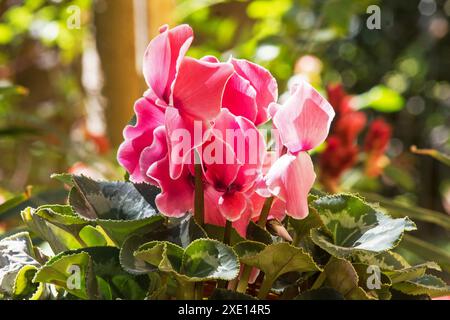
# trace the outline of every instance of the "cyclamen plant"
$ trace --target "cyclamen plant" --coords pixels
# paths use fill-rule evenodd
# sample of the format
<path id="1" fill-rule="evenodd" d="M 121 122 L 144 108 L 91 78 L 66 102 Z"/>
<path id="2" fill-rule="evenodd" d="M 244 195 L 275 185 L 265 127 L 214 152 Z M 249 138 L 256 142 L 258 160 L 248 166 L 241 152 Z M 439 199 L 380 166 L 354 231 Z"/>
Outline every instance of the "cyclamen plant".
<path id="1" fill-rule="evenodd" d="M 283 105 L 278 104 L 277 82 L 266 69 L 249 61 L 231 58 L 227 63 L 210 56 L 198 60 L 185 55 L 194 37 L 190 26 L 181 25 L 170 30 L 166 25 L 150 43 L 144 56 L 143 73 L 149 88 L 135 104 L 135 118 L 124 130 L 124 141 L 118 152 L 118 162 L 129 172 L 127 181 L 96 181 L 84 176 L 62 174 L 53 176 L 71 187 L 67 205 L 50 205 L 24 209 L 21 216 L 33 235 L 47 242 L 55 256 L 48 256 L 33 244 L 28 231 L 0 240 L 0 291 L 6 299 L 326 299 L 383 299 L 411 297 L 424 298 L 447 295 L 450 290 L 442 280 L 427 273 L 429 269 L 440 270 L 434 262 L 413 266 L 392 250 L 398 245 L 404 233 L 415 229 L 415 224 L 408 217 L 393 219 L 378 206 L 367 203 L 358 195 L 348 194 L 327 195 L 313 188 L 316 176 L 309 151 L 325 142 L 335 113 L 330 104 L 307 82 L 299 82 L 291 88 L 289 97 Z"/>

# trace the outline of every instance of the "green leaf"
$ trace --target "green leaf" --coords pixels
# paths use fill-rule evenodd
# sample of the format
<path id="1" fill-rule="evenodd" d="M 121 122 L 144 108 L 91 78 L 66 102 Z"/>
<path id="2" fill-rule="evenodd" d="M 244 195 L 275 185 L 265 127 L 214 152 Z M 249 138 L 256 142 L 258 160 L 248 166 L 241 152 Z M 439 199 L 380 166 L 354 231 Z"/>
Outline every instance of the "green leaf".
<path id="1" fill-rule="evenodd" d="M 356 258 L 356 262 L 363 263 L 369 265 L 374 265 L 378 266 L 382 270 L 387 271 L 391 271 L 404 269 L 410 267 L 409 263 L 402 257 L 398 254 L 394 252 L 390 251 L 386 251 L 378 254 L 360 253 Z"/>
<path id="2" fill-rule="evenodd" d="M 305 272 L 322 270 L 314 261 L 311 256 L 302 249 L 293 246 L 285 242 L 273 244 L 266 246 L 263 250 L 257 251 L 260 249 L 255 247 L 252 249 L 257 249 L 253 255 L 250 250 L 242 250 L 242 247 L 238 246 L 238 250 L 241 252 L 240 261 L 245 264 L 259 269 L 264 272 L 265 276 L 264 281 L 264 289 L 261 289 L 259 298 L 265 298 L 266 293 L 268 293 L 276 279 L 285 274 L 291 272 Z"/>
<path id="3" fill-rule="evenodd" d="M 125 240 L 121 248 L 120 257 L 121 264 L 124 269 L 133 274 L 139 274 L 146 273 L 155 269 L 155 267 L 148 265 L 145 261 L 135 258 L 133 254 L 139 247 L 145 243 L 153 241 L 168 241 L 184 248 L 186 247 L 196 239 L 205 238 L 206 235 L 202 228 L 198 226 L 198 225 L 190 214 L 182 218 L 172 218 L 154 230 L 143 235 L 133 235 Z"/>
<path id="4" fill-rule="evenodd" d="M 243 241 L 233 246 L 233 248 L 236 253 L 240 259 L 242 258 L 251 257 L 256 255 L 266 248 L 266 247 L 267 246 L 262 243 L 253 241 Z"/>
<path id="5" fill-rule="evenodd" d="M 68 173 L 61 173 L 59 174 L 55 173 L 50 176 L 50 178 L 51 178 L 59 181 L 70 186 L 72 186 L 74 185 L 73 178 L 72 180 L 73 175 Z"/>
<path id="6" fill-rule="evenodd" d="M 246 233 L 247 235 L 247 239 L 250 240 L 260 242 L 266 244 L 270 244 L 273 242 L 271 234 L 265 229 L 261 227 L 252 221 L 250 221 L 248 225 Z"/>
<path id="7" fill-rule="evenodd" d="M 377 111 L 387 113 L 400 111 L 405 105 L 404 99 L 398 92 L 387 87 L 382 85 L 378 85 L 369 90 L 369 91 L 358 96 L 354 100 L 357 108 L 360 109 L 367 108 L 371 108 Z"/>
<path id="8" fill-rule="evenodd" d="M 160 271 L 173 273 L 179 280 L 191 282 L 210 280 L 231 280 L 237 277 L 240 267 L 238 259 L 236 255 L 232 249 L 226 245 L 218 241 L 209 239 L 199 239 L 194 241 L 185 249 L 169 242 L 161 242 L 155 241 L 142 245 L 135 253 L 135 257 L 153 265 L 158 267 Z"/>
<path id="9" fill-rule="evenodd" d="M 82 299 L 104 299 L 110 296 L 114 299 L 142 299 L 145 297 L 148 283 L 148 278 L 144 276 L 133 276 L 123 270 L 120 265 L 119 260 L 119 249 L 112 247 L 91 247 L 62 253 L 56 256 L 46 263 L 36 274 L 34 280 L 36 282 L 52 283 L 63 288 L 71 294 Z M 80 281 L 78 287 L 76 281 L 78 274 Z"/>
<path id="10" fill-rule="evenodd" d="M 53 252 L 57 254 L 58 253 L 83 247 L 83 244 L 75 236 L 79 233 L 75 230 L 83 227 L 84 226 L 79 224 L 77 228 L 71 232 L 64 230 L 41 217 L 38 213 L 43 213 L 38 210 L 29 207 L 21 212 L 22 219 L 29 229 L 40 238 L 48 242 Z"/>
<path id="11" fill-rule="evenodd" d="M 36 258 L 33 246 L 28 232 L 22 232 L 0 240 L 0 292 L 11 296 L 14 292 L 14 284 L 17 276 L 22 268 L 28 266 L 33 266 L 37 267 L 40 265 Z"/>
<path id="12" fill-rule="evenodd" d="M 402 282 L 394 284 L 393 287 L 395 289 L 409 295 L 422 295 L 426 294 L 433 298 L 436 297 L 450 295 L 450 287 L 441 279 L 432 275 L 426 274 L 422 276 L 415 279 Z"/>
<path id="13" fill-rule="evenodd" d="M 429 269 L 440 271 L 442 270 L 436 263 L 432 262 L 428 262 L 421 264 L 394 271 L 387 271 L 385 272 L 390 278 L 393 284 L 401 282 L 415 279 L 424 276 L 426 271 Z"/>
<path id="14" fill-rule="evenodd" d="M 298 243 L 304 239 L 310 236 L 310 230 L 314 228 L 320 228 L 325 226 L 321 218 L 316 209 L 312 207 L 310 210 L 309 215 L 305 218 L 300 220 L 289 217 L 289 223 L 295 232 L 295 236 L 294 243 Z"/>
<path id="15" fill-rule="evenodd" d="M 213 279 L 232 280 L 238 276 L 240 265 L 236 253 L 228 246 L 220 242 L 207 239 L 200 239 L 191 243 L 185 250 L 183 257 L 182 272 L 190 278 L 193 279 Z"/>
<path id="16" fill-rule="evenodd" d="M 359 278 L 357 273 L 351 263 L 343 259 L 331 258 L 329 262 L 325 267 L 323 272 L 324 282 L 322 283 L 324 287 L 330 287 L 334 289 L 344 296 L 348 300 L 366 300 L 371 298 L 367 294 L 359 285 Z"/>
<path id="17" fill-rule="evenodd" d="M 85 243 L 87 247 L 106 246 L 107 246 L 108 242 L 107 240 L 101 231 L 96 227 L 89 225 L 86 226 L 79 232 L 79 236 L 81 240 Z"/>
<path id="18" fill-rule="evenodd" d="M 390 288 L 392 283 L 390 278 L 384 273 L 380 270 L 375 269 L 371 266 L 364 264 L 354 263 L 353 266 L 358 275 L 358 283 L 360 287 L 364 289 L 367 295 L 375 299 L 382 300 L 390 300 L 392 296 L 390 292 Z"/>
<path id="19" fill-rule="evenodd" d="M 344 296 L 339 292 L 335 289 L 326 287 L 322 287 L 322 288 L 310 290 L 304 292 L 293 299 L 295 300 L 345 300 Z"/>
<path id="20" fill-rule="evenodd" d="M 92 267 L 90 257 L 87 252 L 80 252 L 78 253 L 69 251 L 56 256 L 47 262 L 35 275 L 33 281 L 35 282 L 50 283 L 63 288 L 71 294 L 82 299 L 93 299 L 94 295 L 93 291 L 98 289 L 95 286 L 95 278 L 92 273 Z"/>
<path id="21" fill-rule="evenodd" d="M 416 229 L 415 224 L 406 217 L 404 218 L 393 219 L 378 209 L 366 203 L 360 198 L 354 195 L 346 194 L 327 196 L 313 201 L 311 205 L 317 209 L 326 228 L 317 228 L 311 230 L 311 237 L 314 243 L 332 255 L 338 257 L 349 257 L 361 253 L 376 253 L 386 251 L 392 249 L 399 243 L 404 232 Z"/>
<path id="22" fill-rule="evenodd" d="M 14 282 L 13 293 L 14 299 L 21 299 L 36 300 L 45 299 L 49 295 L 48 288 L 45 284 L 41 283 L 36 284 L 32 282 L 34 276 L 38 269 L 35 265 L 28 265 L 21 268 L 16 277 Z"/>
<path id="23" fill-rule="evenodd" d="M 241 261 L 244 263 L 262 270 L 266 275 L 270 275 L 270 277 L 275 279 L 285 273 L 295 271 L 304 272 L 321 270 L 319 266 L 316 265 L 311 256 L 302 249 L 293 246 L 287 243 L 282 242 L 266 246 L 264 249 L 252 255 L 244 255 L 240 257 Z"/>
<path id="24" fill-rule="evenodd" d="M 163 217 L 158 213 L 155 205 L 154 200 L 159 191 L 156 188 L 147 184 L 135 184 L 128 182 L 117 182 L 95 181 L 83 176 L 73 176 L 74 186 L 70 193 L 70 203 L 74 208 L 77 213 L 89 220 L 94 221 L 104 229 L 113 240 L 120 244 L 131 234 L 136 233 L 144 233 L 154 228 L 153 224 L 162 221 Z"/>

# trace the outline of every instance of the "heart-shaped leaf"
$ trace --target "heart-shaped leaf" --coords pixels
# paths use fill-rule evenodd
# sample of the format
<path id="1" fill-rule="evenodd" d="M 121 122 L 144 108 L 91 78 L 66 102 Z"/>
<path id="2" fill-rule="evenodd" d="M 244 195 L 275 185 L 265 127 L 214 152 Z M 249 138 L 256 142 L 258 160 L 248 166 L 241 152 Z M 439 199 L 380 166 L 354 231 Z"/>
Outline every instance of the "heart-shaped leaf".
<path id="1" fill-rule="evenodd" d="M 441 279 L 432 275 L 426 274 L 422 276 L 415 279 L 402 282 L 394 284 L 393 287 L 395 289 L 409 295 L 428 295 L 433 298 L 434 297 L 445 296 L 450 295 L 450 287 Z"/>
<path id="2" fill-rule="evenodd" d="M 322 285 L 325 287 L 330 287 L 334 289 L 344 296 L 348 300 L 366 300 L 371 298 L 367 294 L 359 285 L 359 278 L 357 273 L 351 263 L 343 259 L 332 258 L 325 267 L 323 272 L 320 276 L 323 280 Z"/>
<path id="3" fill-rule="evenodd" d="M 92 272 L 92 267 L 89 254 L 87 252 L 71 253 L 70 252 L 60 254 L 54 257 L 38 270 L 34 277 L 33 281 L 36 282 L 49 283 L 64 288 L 66 291 L 75 296 L 82 299 L 94 299 L 94 292 L 96 289 Z"/>
<path id="4" fill-rule="evenodd" d="M 83 228 L 85 224 L 75 224 L 66 226 L 60 225 L 58 226 L 45 219 L 50 217 L 46 214 L 44 215 L 43 212 L 51 212 L 47 209 L 43 210 L 35 209 L 29 207 L 21 212 L 22 219 L 29 229 L 35 233 L 40 238 L 48 242 L 51 248 L 54 253 L 60 253 L 68 250 L 72 250 L 80 248 L 84 246 L 84 243 L 78 238 L 78 232 Z M 63 219 L 63 216 L 59 216 L 58 219 Z M 72 220 L 72 216 L 67 219 Z M 45 218 L 41 217 L 45 216 Z"/>
<path id="5" fill-rule="evenodd" d="M 191 243 L 185 250 L 183 257 L 182 272 L 190 278 L 193 279 L 213 279 L 232 280 L 237 277 L 240 266 L 236 253 L 228 246 L 220 242 L 208 239 L 200 239 Z"/>
<path id="6" fill-rule="evenodd" d="M 378 268 L 373 266 L 374 265 L 370 266 L 365 264 L 356 263 L 352 265 L 358 275 L 358 283 L 360 287 L 364 289 L 367 295 L 375 299 L 382 300 L 390 300 L 391 298 L 390 288 L 392 283 L 389 277 Z"/>
<path id="7" fill-rule="evenodd" d="M 238 251 L 246 253 L 239 257 L 241 262 L 248 265 L 259 269 L 264 272 L 264 281 L 265 285 L 263 289 L 261 289 L 259 298 L 265 298 L 275 280 L 283 274 L 296 271 L 301 272 L 320 271 L 320 267 L 315 263 L 311 256 L 302 249 L 293 246 L 285 242 L 279 242 L 281 243 L 272 244 L 267 246 L 262 250 L 253 254 L 246 254 L 251 250 L 242 250 L 242 248 L 238 247 Z"/>
<path id="8" fill-rule="evenodd" d="M 317 209 L 326 228 L 317 228 L 311 230 L 311 237 L 315 244 L 336 257 L 348 257 L 353 256 L 359 253 L 377 253 L 389 250 L 395 247 L 399 242 L 404 232 L 416 229 L 415 224 L 406 217 L 402 218 L 394 219 L 384 214 L 381 210 L 366 203 L 360 198 L 354 195 L 346 194 L 327 196 L 315 200 L 310 204 Z"/>
<path id="9" fill-rule="evenodd" d="M 142 276 L 136 277 L 127 273 L 120 267 L 119 258 L 119 249 L 112 247 L 91 247 L 62 253 L 49 260 L 36 274 L 34 278 L 35 282 L 51 283 L 61 287 L 71 294 L 82 299 L 105 299 L 110 298 L 114 299 L 118 298 L 123 299 L 142 299 L 145 297 L 148 284 L 148 278 Z"/>
<path id="10" fill-rule="evenodd" d="M 440 271 L 442 270 L 436 263 L 432 262 L 428 262 L 414 266 L 392 271 L 387 271 L 385 272 L 389 277 L 394 284 L 415 279 L 424 276 L 426 271 L 429 269 Z"/>
<path id="11" fill-rule="evenodd" d="M 144 235 L 133 235 L 125 240 L 120 251 L 120 259 L 122 267 L 129 272 L 133 274 L 140 274 L 149 272 L 155 270 L 155 266 L 148 265 L 144 260 L 134 258 L 134 252 L 142 245 L 148 242 L 155 241 L 168 241 L 184 248 L 186 247 L 196 239 L 205 238 L 206 234 L 201 227 L 200 228 L 191 215 L 189 214 L 182 218 L 172 218 L 162 225 L 158 228 Z"/>
<path id="12" fill-rule="evenodd" d="M 135 253 L 135 257 L 143 260 L 152 265 L 157 266 L 162 272 L 169 272 L 173 274 L 179 279 L 183 281 L 193 282 L 211 280 L 231 280 L 237 277 L 240 266 L 236 253 L 228 246 L 218 241 L 209 239 L 199 239 L 194 241 L 185 249 L 170 242 L 161 242 L 155 241 L 142 245 Z"/>
<path id="13" fill-rule="evenodd" d="M 154 201 L 156 196 L 159 192 L 158 188 L 145 184 L 135 184 L 128 182 L 118 182 L 96 181 L 83 176 L 72 176 L 74 186 L 70 192 L 69 201 L 77 213 L 83 217 L 96 223 L 101 226 L 107 232 L 110 237 L 120 245 L 131 234 L 135 233 L 142 234 L 154 228 L 152 225 L 163 220 L 163 218 L 158 212 Z"/>

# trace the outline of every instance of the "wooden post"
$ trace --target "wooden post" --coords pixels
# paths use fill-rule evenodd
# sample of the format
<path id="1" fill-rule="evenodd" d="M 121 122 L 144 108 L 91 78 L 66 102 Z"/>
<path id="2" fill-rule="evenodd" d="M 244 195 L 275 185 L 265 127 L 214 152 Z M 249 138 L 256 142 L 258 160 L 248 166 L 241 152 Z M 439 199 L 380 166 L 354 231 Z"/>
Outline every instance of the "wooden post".
<path id="1" fill-rule="evenodd" d="M 133 115 L 133 108 L 135 100 L 141 96 L 146 87 L 140 70 L 143 53 L 151 37 L 157 35 L 159 25 L 171 22 L 174 6 L 174 0 L 108 0 L 106 1 L 96 1 L 95 15 L 96 37 L 97 46 L 102 65 L 104 80 L 103 94 L 107 101 L 105 112 L 108 136 L 113 147 L 117 147 L 123 140 L 122 133 L 123 129 Z M 147 9 L 145 17 L 140 11 L 142 7 Z M 142 29 L 143 25 L 147 25 L 148 29 Z M 146 41 L 142 45 L 141 41 Z"/>

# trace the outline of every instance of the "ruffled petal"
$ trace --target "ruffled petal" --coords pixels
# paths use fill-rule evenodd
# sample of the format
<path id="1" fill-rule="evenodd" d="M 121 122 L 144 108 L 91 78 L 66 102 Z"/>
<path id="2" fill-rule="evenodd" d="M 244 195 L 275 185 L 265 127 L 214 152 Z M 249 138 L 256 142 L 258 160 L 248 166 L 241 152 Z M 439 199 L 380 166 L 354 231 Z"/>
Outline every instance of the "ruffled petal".
<path id="1" fill-rule="evenodd" d="M 153 135 L 153 141 L 151 146 L 147 147 L 143 150 L 141 154 L 139 163 L 140 171 L 145 173 L 145 177 L 144 177 L 147 182 L 156 185 L 158 184 L 151 178 L 147 176 L 147 172 L 151 165 L 156 162 L 164 158 L 167 154 L 167 148 L 166 131 L 164 126 L 159 126 L 154 130 Z"/>
<path id="2" fill-rule="evenodd" d="M 305 218 L 308 214 L 308 204 L 307 200 L 308 194 L 316 178 L 311 157 L 305 152 L 301 152 L 296 155 L 286 154 L 279 158 L 270 169 L 265 178 L 269 191 L 281 200 L 286 203 L 286 210 L 288 215 L 294 218 L 299 219 Z"/>
<path id="3" fill-rule="evenodd" d="M 235 69 L 235 72 L 243 78 L 248 80 L 256 92 L 256 102 L 258 110 L 254 125 L 258 125 L 267 121 L 268 118 L 267 109 L 270 103 L 278 101 L 278 89 L 276 80 L 273 77 L 268 70 L 254 63 L 241 59 L 230 59 Z"/>
<path id="4" fill-rule="evenodd" d="M 327 137 L 331 123 L 334 117 L 335 113 L 331 106 L 313 87 L 303 80 L 297 87 L 294 93 L 278 111 L 273 118 L 273 122 L 279 133 L 284 146 L 292 153 L 310 150 L 320 145 Z"/>
<path id="5" fill-rule="evenodd" d="M 181 116 L 187 116 L 195 120 L 207 121 L 213 119 L 220 111 L 224 89 L 227 82 L 233 71 L 233 66 L 228 63 L 213 63 L 196 59 L 185 57 L 181 63 L 177 77 L 174 86 L 172 100 L 170 104 L 175 107 L 180 111 Z"/>
<path id="6" fill-rule="evenodd" d="M 181 217 L 193 209 L 194 203 L 194 190 L 193 178 L 187 169 L 184 170 L 178 179 L 171 179 L 169 172 L 169 165 L 168 154 L 164 158 L 152 164 L 146 174 L 157 183 L 161 189 L 161 193 L 157 195 L 155 202 L 160 212 L 165 215 L 171 217 Z"/>
<path id="7" fill-rule="evenodd" d="M 136 116 L 136 125 L 129 125 L 125 128 L 123 133 L 125 140 L 119 148 L 117 157 L 120 164 L 127 170 L 130 175 L 130 180 L 137 183 L 145 181 L 145 171 L 141 171 L 139 163 L 142 151 L 147 147 L 151 145 L 153 141 L 153 130 L 164 123 L 164 113 L 163 109 L 157 106 L 151 101 L 145 98 L 141 98 L 136 101 L 134 108 Z"/>
<path id="8" fill-rule="evenodd" d="M 171 86 L 175 79 L 179 66 L 193 39 L 193 32 L 190 26 L 184 24 L 169 30 L 167 26 L 161 27 L 160 34 L 153 39 L 148 46 L 145 53 L 143 63 L 143 71 L 144 77 L 149 87 L 158 98 L 168 103 L 171 91 Z"/>

